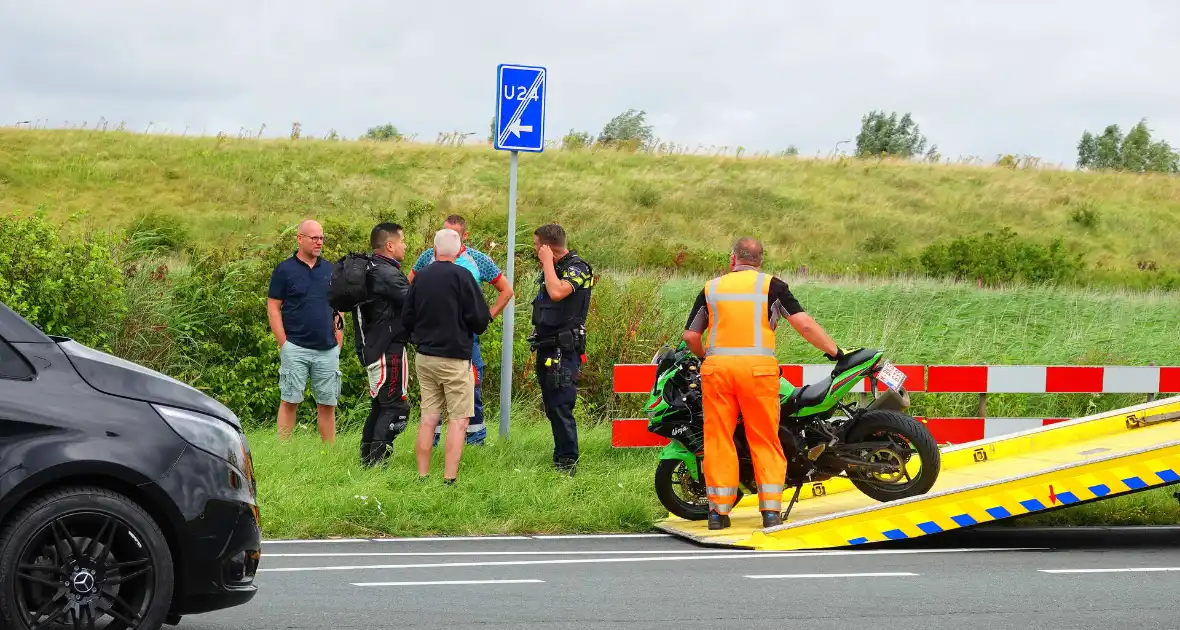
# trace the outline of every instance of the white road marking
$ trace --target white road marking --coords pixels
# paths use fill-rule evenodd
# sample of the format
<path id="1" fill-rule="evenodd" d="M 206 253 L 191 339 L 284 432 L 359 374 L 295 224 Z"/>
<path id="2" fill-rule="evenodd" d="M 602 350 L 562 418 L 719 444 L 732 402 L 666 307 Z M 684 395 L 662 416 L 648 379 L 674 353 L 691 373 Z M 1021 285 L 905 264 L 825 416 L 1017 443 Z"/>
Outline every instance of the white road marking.
<path id="1" fill-rule="evenodd" d="M 656 533 L 642 533 L 630 534 L 623 533 L 619 534 L 584 534 L 562 535 L 520 535 L 490 536 L 435 536 L 413 537 L 357 538 L 329 539 L 284 539 L 264 540 L 263 544 L 267 545 L 282 544 L 313 544 L 390 542 L 442 542 L 465 541 L 495 542 L 500 541 L 554 540 L 577 539 L 605 539 L 671 538 L 672 534 Z"/>
<path id="2" fill-rule="evenodd" d="M 904 572 L 898 572 L 894 573 L 853 573 L 831 574 L 798 574 L 776 575 L 747 575 L 743 577 L 753 579 L 800 579 L 823 578 L 842 578 L 865 577 L 904 577 L 917 576 L 920 574 Z"/>
<path id="3" fill-rule="evenodd" d="M 526 536 L 491 536 L 487 537 L 471 536 L 455 536 L 453 537 L 399 537 L 377 538 L 371 539 L 367 542 L 453 542 L 476 541 L 494 542 L 503 541 L 520 541 L 531 540 Z"/>
<path id="4" fill-rule="evenodd" d="M 1051 574 L 1081 574 L 1104 573 L 1148 572 L 1171 572 L 1180 571 L 1180 567 L 1174 568 L 1120 568 L 1080 569 L 1066 569 L 1044 570 L 1038 570 L 1039 572 Z"/>
<path id="5" fill-rule="evenodd" d="M 368 570 L 475 567 L 575 564 L 708 560 L 713 561 L 720 559 L 761 559 L 789 557 L 816 557 L 861 555 L 865 556 L 882 555 L 904 555 L 938 553 L 955 553 L 981 551 L 991 552 L 1032 550 L 1026 548 L 990 549 L 930 549 L 847 551 L 781 552 L 769 551 L 754 553 L 734 553 L 710 555 L 603 558 L 477 562 L 365 565 L 260 568 L 259 572 L 353 571 Z"/>
<path id="6" fill-rule="evenodd" d="M 640 533 L 636 534 L 594 534 L 572 535 L 539 535 L 531 536 L 530 538 L 538 540 L 590 539 L 622 539 L 645 538 L 667 538 L 672 536 L 670 534 L 654 533 Z"/>
<path id="7" fill-rule="evenodd" d="M 544 580 L 534 579 L 511 579 L 507 580 L 478 580 L 456 581 L 430 581 L 408 582 L 384 582 L 352 583 L 353 586 L 364 587 L 414 586 L 455 585 L 470 585 L 505 584 L 544 583 Z"/>
<path id="8" fill-rule="evenodd" d="M 445 552 L 368 552 L 280 553 L 264 554 L 262 558 L 295 557 L 301 558 L 318 557 L 423 557 L 436 556 L 440 557 L 455 556 L 551 556 L 574 555 L 688 555 L 763 554 L 772 552 L 749 550 L 728 550 L 720 549 L 698 550 L 670 550 L 587 550 L 565 551 L 560 550 L 546 551 L 482 551 L 478 550 Z"/>
<path id="9" fill-rule="evenodd" d="M 371 539 L 333 539 L 315 540 L 309 539 L 307 540 L 264 540 L 262 545 L 287 544 L 313 544 L 318 543 L 322 544 L 331 543 L 360 543 L 371 542 Z"/>
<path id="10" fill-rule="evenodd" d="M 295 544 L 319 544 L 352 543 L 399 542 L 450 542 L 473 541 L 489 542 L 506 541 L 520 541 L 533 540 L 527 536 L 462 536 L 446 537 L 441 537 L 364 538 L 333 539 L 286 539 L 264 540 L 262 545 Z"/>

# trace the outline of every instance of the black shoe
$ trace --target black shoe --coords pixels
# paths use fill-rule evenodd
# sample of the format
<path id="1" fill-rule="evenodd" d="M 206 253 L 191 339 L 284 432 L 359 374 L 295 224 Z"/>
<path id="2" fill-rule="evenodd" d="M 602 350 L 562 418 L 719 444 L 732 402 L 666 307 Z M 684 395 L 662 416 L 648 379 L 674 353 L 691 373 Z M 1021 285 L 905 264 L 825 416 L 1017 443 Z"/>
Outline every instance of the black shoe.
<path id="1" fill-rule="evenodd" d="M 554 462 L 554 466 L 557 471 L 564 474 L 568 474 L 571 478 L 576 475 L 576 470 L 577 466 L 575 462 L 567 461 Z"/>
<path id="2" fill-rule="evenodd" d="M 708 530 L 719 530 L 727 528 L 731 526 L 730 517 L 727 515 L 722 515 L 710 510 L 708 517 Z"/>
<path id="3" fill-rule="evenodd" d="M 777 511 L 762 511 L 762 518 L 763 528 L 768 528 L 777 526 L 782 524 L 782 514 Z"/>
<path id="4" fill-rule="evenodd" d="M 444 478 L 444 485 L 450 486 L 454 486 L 457 482 L 457 478 L 448 479 Z"/>
<path id="5" fill-rule="evenodd" d="M 363 443 L 361 449 L 361 464 L 367 467 L 375 467 L 385 465 L 392 455 L 392 448 L 385 444 L 377 442 L 371 443 Z"/>

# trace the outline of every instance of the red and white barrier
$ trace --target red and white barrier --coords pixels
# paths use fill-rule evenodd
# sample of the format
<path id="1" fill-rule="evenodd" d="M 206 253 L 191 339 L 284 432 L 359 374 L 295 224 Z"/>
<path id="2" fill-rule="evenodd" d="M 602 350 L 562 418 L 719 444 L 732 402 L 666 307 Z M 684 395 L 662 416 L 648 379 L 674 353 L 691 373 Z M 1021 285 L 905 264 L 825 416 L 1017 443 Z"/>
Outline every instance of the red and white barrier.
<path id="1" fill-rule="evenodd" d="M 997 393 L 1044 394 L 1065 393 L 1150 394 L 1180 394 L 1180 367 L 1094 366 L 1034 366 L 1012 365 L 997 366 L 979 365 L 951 366 L 897 365 L 907 376 L 905 387 L 911 392 L 988 394 Z M 926 423 L 939 443 L 962 443 L 1026 430 L 1066 420 L 1062 418 L 977 418 L 918 418 Z M 650 391 L 655 379 L 655 366 L 650 364 L 616 364 L 613 370 L 614 393 L 619 394 L 644 394 Z M 662 447 L 668 440 L 646 431 L 647 419 L 617 419 L 613 421 L 612 447 Z M 829 364 L 781 365 L 783 376 L 795 386 L 817 382 L 830 375 L 833 365 Z M 867 381 L 862 381 L 854 387 L 853 392 L 867 392 Z"/>

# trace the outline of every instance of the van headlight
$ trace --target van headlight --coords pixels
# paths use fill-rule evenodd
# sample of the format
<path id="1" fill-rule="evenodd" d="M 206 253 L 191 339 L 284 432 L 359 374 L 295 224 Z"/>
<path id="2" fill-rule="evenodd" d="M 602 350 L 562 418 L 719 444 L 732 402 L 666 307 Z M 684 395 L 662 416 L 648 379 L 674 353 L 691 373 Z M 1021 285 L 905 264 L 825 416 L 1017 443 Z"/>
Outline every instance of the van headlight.
<path id="1" fill-rule="evenodd" d="M 229 463 L 240 473 L 248 467 L 248 458 L 243 435 L 232 426 L 218 418 L 195 412 L 157 404 L 151 405 L 175 432 L 191 445 Z M 243 473 L 243 477 L 250 478 Z"/>

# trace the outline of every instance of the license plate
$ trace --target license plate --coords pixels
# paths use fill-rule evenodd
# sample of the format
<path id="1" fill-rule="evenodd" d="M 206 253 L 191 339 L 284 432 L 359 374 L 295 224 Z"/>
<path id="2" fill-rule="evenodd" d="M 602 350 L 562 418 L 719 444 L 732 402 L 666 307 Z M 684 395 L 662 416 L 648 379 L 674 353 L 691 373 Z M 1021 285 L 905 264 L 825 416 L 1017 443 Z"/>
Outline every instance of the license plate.
<path id="1" fill-rule="evenodd" d="M 899 391 L 907 377 L 905 373 L 889 362 L 885 362 L 876 377 L 889 388 L 895 391 Z"/>

